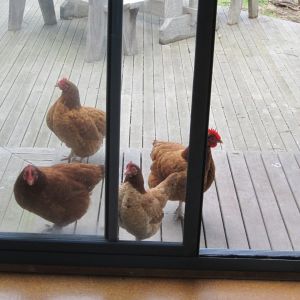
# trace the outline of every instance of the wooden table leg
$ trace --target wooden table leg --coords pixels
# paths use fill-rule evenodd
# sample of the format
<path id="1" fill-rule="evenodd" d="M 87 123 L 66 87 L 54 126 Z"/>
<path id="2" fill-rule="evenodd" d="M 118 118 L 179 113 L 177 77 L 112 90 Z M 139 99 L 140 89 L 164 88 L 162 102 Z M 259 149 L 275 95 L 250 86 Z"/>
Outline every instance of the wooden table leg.
<path id="1" fill-rule="evenodd" d="M 26 1 L 27 0 L 9 0 L 9 12 L 8 29 L 13 31 L 20 30 L 22 25 L 23 18 Z"/>

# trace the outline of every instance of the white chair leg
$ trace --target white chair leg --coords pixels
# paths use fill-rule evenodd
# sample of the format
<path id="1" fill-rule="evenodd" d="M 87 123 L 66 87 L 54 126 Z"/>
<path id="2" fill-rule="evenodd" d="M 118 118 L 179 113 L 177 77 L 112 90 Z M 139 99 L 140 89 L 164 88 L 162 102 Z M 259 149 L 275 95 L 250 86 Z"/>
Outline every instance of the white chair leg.
<path id="1" fill-rule="evenodd" d="M 104 12 L 104 7 L 106 0 L 89 0 L 89 8 L 88 27 L 87 31 L 86 54 L 86 60 L 89 62 L 100 60 L 104 57 L 105 52 L 106 48 L 106 40 L 107 16 Z"/>
<path id="2" fill-rule="evenodd" d="M 27 0 L 9 0 L 9 15 L 8 26 L 8 30 L 15 31 L 20 30 L 22 25 L 23 18 L 26 1 Z"/>
<path id="3" fill-rule="evenodd" d="M 257 18 L 258 16 L 259 7 L 258 6 L 258 0 L 249 0 L 248 5 L 248 10 L 249 18 Z"/>
<path id="4" fill-rule="evenodd" d="M 45 25 L 53 25 L 57 23 L 54 6 L 53 0 L 38 0 L 39 2 L 40 9 L 41 9 L 44 20 Z"/>
<path id="5" fill-rule="evenodd" d="M 123 46 L 124 54 L 127 55 L 133 55 L 137 53 L 136 29 L 136 20 L 139 9 L 139 7 L 134 8 L 130 9 L 129 5 L 128 7 L 124 7 L 123 12 Z"/>
<path id="6" fill-rule="evenodd" d="M 228 22 L 227 22 L 229 25 L 233 25 L 238 23 L 240 18 L 240 15 L 242 7 L 242 0 L 231 0 L 231 1 L 228 13 Z"/>

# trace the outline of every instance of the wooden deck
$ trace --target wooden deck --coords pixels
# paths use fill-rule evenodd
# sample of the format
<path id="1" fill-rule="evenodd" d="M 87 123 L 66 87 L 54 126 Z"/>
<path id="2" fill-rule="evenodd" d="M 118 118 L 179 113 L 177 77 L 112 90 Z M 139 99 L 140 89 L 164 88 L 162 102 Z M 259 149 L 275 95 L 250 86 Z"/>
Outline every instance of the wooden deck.
<path id="1" fill-rule="evenodd" d="M 221 149 L 214 151 L 217 170 L 216 184 L 205 194 L 203 232 L 201 246 L 211 248 L 292 250 L 299 249 L 299 235 L 296 230 L 300 226 L 299 207 L 299 173 L 300 111 L 300 24 L 262 16 L 257 19 L 248 19 L 244 12 L 238 26 L 227 26 L 227 10 L 220 7 L 218 13 L 220 27 L 216 36 L 210 122 L 210 126 L 218 129 L 224 142 Z M 43 26 L 43 19 L 36 0 L 27 0 L 22 30 L 18 32 L 7 32 L 8 0 L 0 0 L 0 147 L 0 173 L 1 177 L 0 194 L 1 231 L 39 232 L 45 227 L 46 221 L 21 210 L 13 199 L 12 186 L 19 171 L 28 160 L 38 164 L 53 164 L 64 150 L 60 142 L 50 131 L 45 122 L 45 116 L 49 107 L 58 97 L 60 93 L 54 86 L 59 78 L 67 76 L 79 86 L 82 103 L 105 110 L 106 78 L 106 59 L 92 64 L 85 62 L 86 27 L 87 19 L 59 20 L 56 26 Z M 188 143 L 193 70 L 194 42 L 193 38 L 166 45 L 159 45 L 158 40 L 159 18 L 139 12 L 137 24 L 138 55 L 123 57 L 123 69 L 121 133 L 122 162 L 131 159 L 141 163 L 145 177 L 150 164 L 149 151 L 153 138 Z M 93 195 L 92 206 L 86 216 L 79 222 L 65 229 L 65 233 L 103 234 L 103 184 L 99 184 Z M 170 202 L 166 208 L 162 229 L 152 240 L 182 241 L 182 225 L 172 219 L 177 203 Z M 55 5 L 57 17 L 62 0 L 56 0 Z M 125 239 L 132 238 L 124 231 L 120 231 L 120 237 Z"/>
<path id="2" fill-rule="evenodd" d="M 210 125 L 219 129 L 224 142 L 223 148 L 229 150 L 252 150 L 299 151 L 300 128 L 299 124 L 300 114 L 300 59 L 300 43 L 299 38 L 300 24 L 262 16 L 251 20 L 244 13 L 238 26 L 228 26 L 226 22 L 226 10 L 220 7 L 218 15 L 220 22 L 220 28 L 216 36 Z M 0 40 L 0 146 L 19 147 L 59 147 L 60 143 L 48 129 L 44 121 L 48 107 L 59 95 L 59 90 L 54 88 L 56 82 L 61 76 L 66 76 L 79 85 L 82 102 L 89 105 L 105 108 L 106 68 L 106 60 L 93 63 L 85 63 L 86 19 L 59 20 L 57 26 L 45 26 L 36 0 L 27 0 L 23 29 L 17 33 L 7 31 L 8 0 L 0 0 L 1 8 Z M 139 13 L 137 23 L 138 55 L 124 57 L 123 66 L 121 147 L 149 148 L 154 138 L 188 143 L 188 139 L 194 50 L 194 38 L 166 45 L 159 45 L 158 40 L 159 19 L 151 15 Z M 59 6 L 62 1 L 58 0 L 55 5 L 59 16 Z"/>
<path id="3" fill-rule="evenodd" d="M 205 194 L 203 208 L 203 219 L 201 248 L 210 248 L 247 249 L 266 250 L 300 250 L 300 237 L 299 233 L 300 213 L 300 154 L 249 151 L 245 152 L 227 152 L 223 150 L 216 150 L 213 155 L 217 168 L 217 174 L 215 183 Z M 41 218 L 21 209 L 15 201 L 12 191 L 13 184 L 21 169 L 29 162 L 42 166 L 51 165 L 58 162 L 66 152 L 47 148 L 42 149 L 30 148 L 0 148 L 0 162 L 2 166 L 0 176 L 0 220 L 0 232 L 28 232 L 39 233 L 46 229 L 46 224 L 52 225 Z M 62 234 L 81 234 L 104 235 L 104 182 L 100 182 L 93 191 L 91 205 L 86 215 L 77 222 L 68 226 L 63 229 Z M 165 209 L 165 214 L 160 231 L 148 240 L 153 241 L 182 242 L 182 223 L 174 218 L 174 214 L 178 201 L 169 201 Z M 144 178 L 147 178 L 149 173 L 149 150 L 126 149 L 121 155 L 121 170 L 127 161 L 132 160 L 140 164 L 143 169 Z M 94 163 L 103 161 L 103 151 L 90 158 L 86 162 Z M 120 239 L 133 240 L 133 236 L 120 228 Z"/>

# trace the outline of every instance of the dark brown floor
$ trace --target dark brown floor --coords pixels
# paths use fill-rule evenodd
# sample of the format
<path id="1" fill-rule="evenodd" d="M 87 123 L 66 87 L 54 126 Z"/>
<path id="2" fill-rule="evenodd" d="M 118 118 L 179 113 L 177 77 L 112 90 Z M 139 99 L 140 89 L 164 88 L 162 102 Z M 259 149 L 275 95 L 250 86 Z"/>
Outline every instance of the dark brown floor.
<path id="1" fill-rule="evenodd" d="M 0 299 L 63 299 L 81 300 L 108 299 L 118 300 L 125 299 L 151 300 L 184 299 L 207 299 L 211 300 L 218 299 L 249 299 L 253 300 L 258 299 L 264 299 L 281 300 L 286 299 L 293 300 L 300 299 L 300 282 L 259 281 L 231 280 L 193 280 L 157 279 L 145 279 L 98 277 L 64 276 L 44 275 L 32 275 L 6 274 L 2 273 L 0 276 Z"/>

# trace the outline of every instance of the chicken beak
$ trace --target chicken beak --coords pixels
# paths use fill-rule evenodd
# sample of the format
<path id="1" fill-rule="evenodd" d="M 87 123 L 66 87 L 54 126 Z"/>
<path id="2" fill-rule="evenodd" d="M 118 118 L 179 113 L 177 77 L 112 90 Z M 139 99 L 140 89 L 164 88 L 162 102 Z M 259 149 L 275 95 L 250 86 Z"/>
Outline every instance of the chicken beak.
<path id="1" fill-rule="evenodd" d="M 58 83 L 57 84 L 56 82 L 55 87 L 58 87 Z"/>
<path id="2" fill-rule="evenodd" d="M 27 179 L 27 183 L 30 187 L 31 186 L 34 184 L 34 178 L 29 178 L 31 179 Z"/>
<path id="3" fill-rule="evenodd" d="M 219 140 L 219 143 L 222 144 L 224 142 L 221 140 Z"/>

